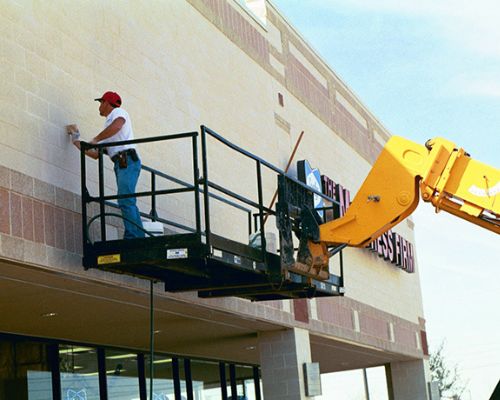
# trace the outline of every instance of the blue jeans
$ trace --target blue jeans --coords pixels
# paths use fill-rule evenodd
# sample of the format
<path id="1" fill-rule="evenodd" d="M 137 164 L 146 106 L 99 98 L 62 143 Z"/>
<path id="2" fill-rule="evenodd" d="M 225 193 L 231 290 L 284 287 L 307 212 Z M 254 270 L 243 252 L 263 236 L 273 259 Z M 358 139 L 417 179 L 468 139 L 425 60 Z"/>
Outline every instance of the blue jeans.
<path id="1" fill-rule="evenodd" d="M 117 195 L 130 194 L 134 194 L 141 169 L 141 160 L 133 161 L 130 155 L 127 155 L 127 168 L 119 168 L 119 161 L 114 161 L 114 170 L 117 182 Z M 142 224 L 140 214 L 136 204 L 136 197 L 130 197 L 132 198 L 119 199 L 118 204 L 121 210 L 122 216 L 127 219 L 123 219 L 125 231 L 124 234 L 124 239 L 139 238 L 145 237 L 145 233 L 136 226 L 127 220 L 129 220 L 142 227 Z"/>

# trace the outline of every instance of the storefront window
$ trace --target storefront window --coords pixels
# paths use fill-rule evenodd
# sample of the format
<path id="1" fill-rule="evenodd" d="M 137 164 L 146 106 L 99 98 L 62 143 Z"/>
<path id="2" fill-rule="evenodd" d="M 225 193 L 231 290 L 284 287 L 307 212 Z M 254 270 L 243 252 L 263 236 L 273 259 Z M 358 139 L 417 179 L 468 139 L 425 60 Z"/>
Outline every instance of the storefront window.
<path id="1" fill-rule="evenodd" d="M 233 364 L 226 364 L 225 368 L 226 382 L 228 400 L 256 400 L 254 379 L 253 376 L 253 367 Z"/>
<path id="2" fill-rule="evenodd" d="M 106 350 L 106 355 L 105 359 L 107 382 L 108 400 L 136 400 L 140 398 L 139 391 L 139 384 L 137 358 L 137 354 L 134 353 Z"/>
<path id="3" fill-rule="evenodd" d="M 193 392 L 195 400 L 220 400 L 221 398 L 219 363 L 217 362 L 203 361 L 191 360 L 191 372 L 193 384 Z"/>
<path id="4" fill-rule="evenodd" d="M 166 356 L 155 356 L 153 360 L 153 374 L 154 378 L 153 387 L 153 398 L 159 400 L 167 400 L 175 398 L 174 394 L 173 363 L 173 358 Z M 145 356 L 145 364 L 146 386 L 148 395 L 148 399 L 151 398 L 149 394 L 151 385 L 150 378 L 150 355 Z"/>
<path id="5" fill-rule="evenodd" d="M 93 348 L 84 346 L 59 345 L 59 365 L 61 385 L 61 394 L 63 400 L 100 400 L 97 355 L 97 350 Z"/>
<path id="6" fill-rule="evenodd" d="M 52 398 L 52 377 L 48 360 L 48 348 L 47 344 L 30 341 L 8 339 L 0 337 L 0 399 L 33 400 L 43 400 Z"/>
<path id="7" fill-rule="evenodd" d="M 232 395 L 230 384 L 228 390 L 228 400 L 256 400 L 254 379 L 253 378 L 253 367 L 249 366 L 239 365 L 229 365 L 229 376 L 234 375 L 236 386 L 236 396 Z"/>
<path id="8" fill-rule="evenodd" d="M 156 355 L 153 360 L 153 396 L 150 398 L 150 370 L 149 355 L 91 347 L 86 345 L 75 345 L 38 342 L 20 337 L 0 334 L 0 400 L 52 400 L 55 396 L 61 400 L 100 400 L 106 388 L 108 400 L 138 400 L 146 395 L 148 399 L 161 400 L 187 399 L 200 400 L 221 400 L 224 389 L 227 389 L 227 399 L 236 400 L 255 400 L 263 398 L 255 395 L 254 367 L 209 361 L 187 359 L 164 355 Z M 221 386 L 221 372 L 226 374 Z M 106 380 L 100 378 L 99 372 L 106 375 Z"/>

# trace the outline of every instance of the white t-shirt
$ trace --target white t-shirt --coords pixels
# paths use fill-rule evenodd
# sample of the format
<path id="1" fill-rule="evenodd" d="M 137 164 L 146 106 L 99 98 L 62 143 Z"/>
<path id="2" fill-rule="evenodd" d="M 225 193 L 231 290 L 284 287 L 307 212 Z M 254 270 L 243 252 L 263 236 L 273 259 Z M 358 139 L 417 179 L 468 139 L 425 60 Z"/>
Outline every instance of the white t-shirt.
<path id="1" fill-rule="evenodd" d="M 125 122 L 121 129 L 117 133 L 111 137 L 103 140 L 98 143 L 108 143 L 129 140 L 135 139 L 134 138 L 132 127 L 129 115 L 125 110 L 117 106 L 107 117 L 104 126 L 106 129 L 116 118 L 123 118 Z M 113 157 L 117 153 L 126 149 L 135 148 L 135 144 L 128 144 L 119 146 L 107 147 L 107 152 L 109 157 Z"/>

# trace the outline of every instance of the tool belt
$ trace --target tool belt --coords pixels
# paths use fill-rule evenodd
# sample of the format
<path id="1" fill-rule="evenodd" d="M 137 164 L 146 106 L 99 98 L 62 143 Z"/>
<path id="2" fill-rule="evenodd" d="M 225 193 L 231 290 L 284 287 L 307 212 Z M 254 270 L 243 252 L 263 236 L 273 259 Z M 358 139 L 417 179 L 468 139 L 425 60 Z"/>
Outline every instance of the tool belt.
<path id="1" fill-rule="evenodd" d="M 138 161 L 139 159 L 138 155 L 135 149 L 128 149 L 118 153 L 111 157 L 111 160 L 116 163 L 118 160 L 119 164 L 119 168 L 123 169 L 128 167 L 127 166 L 127 156 L 130 156 L 133 161 Z"/>

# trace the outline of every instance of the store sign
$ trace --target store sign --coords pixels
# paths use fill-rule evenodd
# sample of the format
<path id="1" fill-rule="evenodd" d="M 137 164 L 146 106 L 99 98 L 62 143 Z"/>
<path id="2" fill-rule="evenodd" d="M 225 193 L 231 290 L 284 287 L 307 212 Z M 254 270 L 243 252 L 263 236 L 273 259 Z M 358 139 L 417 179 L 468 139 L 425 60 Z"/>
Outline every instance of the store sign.
<path id="1" fill-rule="evenodd" d="M 307 160 L 299 160 L 298 163 L 298 179 L 319 192 L 322 192 L 321 175 L 318 169 L 313 169 Z M 314 193 L 313 198 L 314 204 L 314 208 L 318 209 L 324 208 L 324 199 Z M 324 211 L 319 209 L 318 213 L 324 219 Z"/>
<path id="2" fill-rule="evenodd" d="M 414 249 L 413 244 L 398 234 L 390 230 L 383 234 L 369 245 L 368 247 L 371 251 L 376 252 L 379 256 L 392 263 L 409 273 L 413 273 L 415 268 L 414 255 Z"/>
<path id="3" fill-rule="evenodd" d="M 351 202 L 350 197 L 350 191 L 346 189 L 341 185 L 336 183 L 328 177 L 324 175 L 321 176 L 322 188 L 322 192 L 327 196 L 334 199 L 339 202 L 340 206 L 340 217 L 344 216 Z M 329 219 L 333 219 L 333 217 Z"/>
<path id="4" fill-rule="evenodd" d="M 390 230 L 382 235 L 371 243 L 367 248 L 376 253 L 382 258 L 409 273 L 413 273 L 415 268 L 415 257 L 413 244 L 397 233 Z M 318 170 L 314 169 L 320 177 L 321 187 L 319 190 L 327 196 L 339 202 L 340 206 L 340 215 L 334 216 L 332 212 L 327 212 L 322 216 L 326 222 L 335 218 L 342 217 L 346 212 L 351 203 L 351 198 L 350 191 L 334 181 L 325 175 L 320 175 Z M 309 185 L 308 181 L 302 178 L 307 177 L 307 171 L 312 169 L 307 161 L 299 161 L 297 165 L 298 173 L 298 179 Z M 315 188 L 317 186 L 310 185 Z"/>

